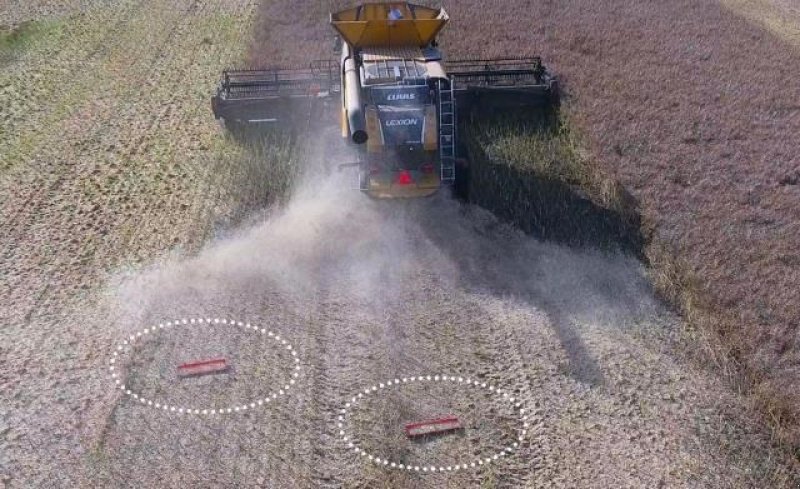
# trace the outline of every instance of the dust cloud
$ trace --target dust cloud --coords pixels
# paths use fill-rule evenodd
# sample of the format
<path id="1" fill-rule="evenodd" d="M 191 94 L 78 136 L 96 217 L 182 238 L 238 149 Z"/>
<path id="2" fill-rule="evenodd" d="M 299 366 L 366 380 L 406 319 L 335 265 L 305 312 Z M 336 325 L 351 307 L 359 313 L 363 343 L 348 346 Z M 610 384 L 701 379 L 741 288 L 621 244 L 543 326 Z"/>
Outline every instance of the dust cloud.
<path id="1" fill-rule="evenodd" d="M 609 482 L 628 478 L 643 486 L 657 485 L 656 475 L 685 463 L 671 481 L 680 486 L 694 476 L 693 467 L 719 467 L 715 474 L 746 478 L 751 471 L 729 472 L 728 456 L 686 451 L 696 436 L 688 422 L 704 410 L 716 410 L 715 399 L 729 407 L 727 393 L 650 347 L 677 330 L 678 321 L 651 292 L 642 263 L 619 253 L 567 248 L 531 238 L 482 209 L 459 202 L 444 191 L 429 199 L 376 201 L 353 189 L 354 175 L 334 169 L 347 155 L 333 155 L 309 160 L 326 169 L 302 180 L 287 203 L 261 219 L 210 243 L 193 257 L 173 257 L 120 278 L 110 292 L 120 336 L 158 322 L 186 317 L 218 317 L 251 322 L 278 332 L 296 347 L 303 373 L 289 393 L 264 409 L 236 417 L 191 419 L 160 416 L 127 402 L 116 403 L 101 445 L 108 460 L 121 462 L 94 468 L 110 481 L 133 480 L 146 487 L 167 474 L 237 485 L 254 480 L 267 487 L 436 487 L 451 484 L 471 487 L 486 481 L 482 472 L 420 476 L 373 468 L 344 444 L 336 424 L 343 423 L 361 447 L 387 460 L 443 466 L 502 449 L 516 438 L 519 421 L 500 399 L 444 385 L 381 394 L 355 409 L 352 420 L 337 420 L 338 409 L 358 391 L 391 379 L 424 374 L 461 375 L 502 387 L 530 409 L 528 438 L 495 474 L 505 487 L 540 485 L 560 475 L 592 486 L 601 471 Z M 183 336 L 154 336 L 154 343 L 132 353 L 131 372 L 143 391 L 168 400 L 208 406 L 231 399 L 242 402 L 267 393 L 287 377 L 285 357 L 224 328 L 188 329 Z M 197 352 L 227 356 L 240 368 L 237 380 L 210 382 L 191 390 L 164 377 L 190 346 Z M 465 417 L 465 435 L 431 443 L 411 443 L 397 432 L 402 423 L 453 412 Z M 589 436 L 584 428 L 566 432 L 564 420 L 599 427 L 587 444 L 576 436 Z M 648 402 L 660 418 L 635 410 Z M 712 429 L 721 433 L 731 425 L 727 420 Z M 659 433 L 658 444 L 651 443 L 652 433 Z"/>
<path id="2" fill-rule="evenodd" d="M 347 154 L 328 159 L 317 153 L 306 167 L 327 168 L 324 172 L 306 172 L 287 205 L 249 227 L 208 244 L 196 257 L 169 259 L 122 279 L 113 294 L 127 329 L 174 316 L 227 314 L 232 317 L 271 318 L 293 316 L 291 323 L 302 329 L 302 318 L 316 309 L 316 302 L 332 288 L 356 314 L 361 307 L 374 312 L 388 305 L 404 288 L 413 287 L 421 263 L 429 263 L 444 292 L 459 290 L 517 299 L 547 315 L 580 380 L 593 384 L 603 382 L 575 327 L 575 323 L 604 327 L 658 327 L 663 308 L 650 289 L 642 265 L 632 257 L 596 250 L 578 250 L 538 241 L 499 221 L 482 209 L 458 202 L 444 190 L 432 198 L 407 201 L 376 201 L 353 189 L 355 179 L 351 172 L 334 170 L 337 162 L 348 159 Z"/>
<path id="3" fill-rule="evenodd" d="M 331 273 L 347 279 L 353 295 L 364 298 L 373 296 L 376 291 L 390 292 L 380 285 L 389 270 L 392 279 L 398 280 L 409 265 L 422 254 L 439 255 L 441 270 L 447 270 L 449 278 L 463 286 L 486 289 L 495 293 L 525 296 L 584 322 L 612 325 L 643 314 L 649 316 L 659 308 L 645 277 L 643 266 L 633 258 L 597 250 L 577 250 L 538 241 L 498 221 L 487 212 L 458 202 L 443 194 L 420 201 L 375 201 L 352 189 L 351 175 L 343 172 L 330 174 L 326 180 L 308 179 L 297 189 L 287 206 L 253 227 L 236 232 L 230 237 L 211 243 L 195 257 L 168 261 L 127 279 L 120 291 L 121 303 L 129 305 L 130 313 L 147 308 L 147 304 L 161 297 L 178 295 L 183 292 L 196 298 L 227 289 L 246 290 L 266 286 L 275 287 L 287 293 L 311 296 L 320 284 L 332 280 Z M 425 246 L 414 245 L 415 241 L 424 240 Z"/>

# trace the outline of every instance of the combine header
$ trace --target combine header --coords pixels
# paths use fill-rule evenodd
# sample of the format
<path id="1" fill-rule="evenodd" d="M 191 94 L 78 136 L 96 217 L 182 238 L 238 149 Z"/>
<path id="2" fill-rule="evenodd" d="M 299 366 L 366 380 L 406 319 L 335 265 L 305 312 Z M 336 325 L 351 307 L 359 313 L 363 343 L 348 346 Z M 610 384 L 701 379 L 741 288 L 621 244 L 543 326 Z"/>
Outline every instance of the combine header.
<path id="1" fill-rule="evenodd" d="M 455 181 L 456 171 L 458 117 L 476 109 L 530 110 L 558 102 L 557 83 L 537 57 L 464 60 L 444 60 L 435 38 L 450 19 L 445 10 L 404 3 L 369 3 L 331 14 L 330 22 L 342 41 L 339 62 L 315 61 L 300 69 L 275 68 L 260 70 L 226 70 L 212 104 L 215 117 L 232 130 L 275 125 L 292 126 L 301 118 L 307 120 L 319 111 L 319 102 L 339 97 L 342 137 L 358 148 L 358 187 L 372 196 L 380 198 L 426 196 Z"/>

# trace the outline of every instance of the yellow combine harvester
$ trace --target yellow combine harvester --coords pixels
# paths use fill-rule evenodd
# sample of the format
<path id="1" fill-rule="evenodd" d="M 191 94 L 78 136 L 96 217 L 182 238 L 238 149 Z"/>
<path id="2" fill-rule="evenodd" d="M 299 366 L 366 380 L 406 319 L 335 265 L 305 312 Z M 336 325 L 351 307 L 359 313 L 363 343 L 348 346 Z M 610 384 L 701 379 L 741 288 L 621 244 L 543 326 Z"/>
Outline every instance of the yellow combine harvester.
<path id="1" fill-rule="evenodd" d="M 557 82 L 543 66 L 539 58 L 519 59 L 514 58 L 444 61 L 435 38 L 450 19 L 445 10 L 404 3 L 369 3 L 331 14 L 330 23 L 340 36 L 341 54 L 339 63 L 328 60 L 312 62 L 309 67 L 301 69 L 226 70 L 212 105 L 215 117 L 232 129 L 275 124 L 290 125 L 299 117 L 310 118 L 318 101 L 340 96 L 342 137 L 358 148 L 358 187 L 370 195 L 379 198 L 428 196 L 456 180 L 456 171 L 458 115 L 479 107 L 508 110 L 523 109 L 558 103 Z"/>

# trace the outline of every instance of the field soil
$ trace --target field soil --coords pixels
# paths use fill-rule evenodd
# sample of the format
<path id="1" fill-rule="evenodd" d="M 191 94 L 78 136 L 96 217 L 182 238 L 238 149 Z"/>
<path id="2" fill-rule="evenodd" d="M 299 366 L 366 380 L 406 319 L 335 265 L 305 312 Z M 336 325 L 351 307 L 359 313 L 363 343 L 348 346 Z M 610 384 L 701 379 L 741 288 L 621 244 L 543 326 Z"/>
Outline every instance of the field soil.
<path id="1" fill-rule="evenodd" d="M 221 68 L 242 60 L 253 24 L 258 53 L 285 53 L 289 33 L 322 54 L 327 3 L 265 2 L 143 0 L 88 7 L 36 20 L 22 42 L 7 44 L 0 82 L 0 181 L 0 487 L 797 487 L 797 468 L 772 446 L 768 432 L 746 403 L 719 378 L 683 360 L 682 322 L 653 294 L 642 263 L 623 255 L 570 249 L 534 240 L 476 207 L 461 204 L 444 194 L 412 202 L 378 202 L 351 190 L 349 175 L 333 169 L 353 156 L 337 144 L 335 123 L 292 144 L 281 138 L 270 139 L 258 154 L 234 144 L 214 123 L 207 103 Z M 465 423 L 460 433 L 411 443 L 401 433 L 403 422 L 456 413 Z M 229 359 L 233 369 L 217 376 L 179 380 L 175 368 L 182 362 L 219 356 Z M 280 197 L 295 163 L 309 170 L 283 205 L 261 214 L 250 210 Z M 239 320 L 277 334 L 281 340 L 243 326 L 229 325 Z M 419 466 L 420 471 L 392 468 L 388 463 Z M 454 17 L 466 18 L 468 11 L 452 7 Z M 402 379 L 422 375 L 426 379 L 403 384 Z M 478 380 L 472 388 L 457 378 Z"/>

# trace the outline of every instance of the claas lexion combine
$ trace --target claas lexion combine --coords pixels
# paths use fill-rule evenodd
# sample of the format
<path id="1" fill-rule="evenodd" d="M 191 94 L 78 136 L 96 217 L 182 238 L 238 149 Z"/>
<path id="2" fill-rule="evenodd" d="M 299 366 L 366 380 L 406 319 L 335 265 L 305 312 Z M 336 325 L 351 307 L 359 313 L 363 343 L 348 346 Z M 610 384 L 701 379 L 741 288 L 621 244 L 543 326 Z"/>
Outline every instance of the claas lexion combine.
<path id="1" fill-rule="evenodd" d="M 455 181 L 459 158 L 457 137 L 458 118 L 479 108 L 493 112 L 531 110 L 558 102 L 557 81 L 547 71 L 538 57 L 464 60 L 444 60 L 435 38 L 450 19 L 446 11 L 408 3 L 365 3 L 356 7 L 330 14 L 330 23 L 337 32 L 341 51 L 340 60 L 313 61 L 303 69 L 276 68 L 253 70 L 226 70 L 212 104 L 214 116 L 232 131 L 273 126 L 289 126 L 300 117 L 309 118 L 319 100 L 335 100 L 340 108 L 342 137 L 357 148 L 357 162 L 350 164 L 358 169 L 358 187 L 372 196 L 381 198 L 426 196 Z"/>

